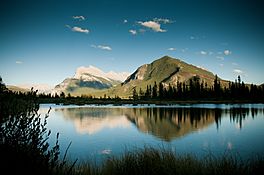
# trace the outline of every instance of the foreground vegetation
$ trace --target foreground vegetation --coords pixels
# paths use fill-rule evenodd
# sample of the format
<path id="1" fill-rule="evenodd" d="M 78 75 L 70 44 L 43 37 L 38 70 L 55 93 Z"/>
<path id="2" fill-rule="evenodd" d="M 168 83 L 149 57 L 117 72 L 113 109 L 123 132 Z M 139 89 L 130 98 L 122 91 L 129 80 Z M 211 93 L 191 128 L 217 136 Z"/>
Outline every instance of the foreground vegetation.
<path id="1" fill-rule="evenodd" d="M 192 155 L 183 155 L 181 156 L 172 151 L 164 149 L 157 149 L 145 147 L 136 151 L 124 153 L 122 156 L 118 157 L 111 156 L 104 162 L 100 166 L 96 166 L 91 163 L 83 163 L 73 169 L 73 174 L 100 175 L 98 174 L 106 175 L 110 174 L 119 175 L 127 174 L 128 175 L 142 174 L 147 175 L 169 175 L 194 174 L 209 175 L 238 174 L 242 175 L 257 174 L 262 174 L 264 166 L 264 161 L 263 157 L 256 157 L 246 161 L 239 160 L 239 156 L 228 153 L 227 154 L 217 158 L 212 155 L 207 156 L 202 158 L 198 158 Z"/>
<path id="2" fill-rule="evenodd" d="M 89 156 L 86 162 L 71 162 L 66 160 L 67 150 L 64 156 L 60 156 L 61 153 L 58 141 L 58 133 L 56 143 L 51 147 L 48 143 L 51 131 L 46 128 L 48 113 L 44 118 L 37 114 L 39 107 L 36 91 L 24 93 L 14 93 L 7 90 L 4 84 L 0 80 L 0 163 L 1 173 L 10 174 L 38 174 L 42 175 L 57 174 L 87 175 L 130 174 L 204 174 L 212 175 L 217 174 L 261 174 L 264 168 L 264 156 L 253 157 L 248 160 L 242 160 L 236 155 L 228 154 L 218 158 L 211 155 L 202 158 L 198 158 L 193 155 L 177 155 L 174 151 L 163 149 L 155 149 L 147 147 L 143 149 L 139 149 L 132 152 L 127 151 L 122 156 L 110 156 L 98 166 L 93 162 L 89 162 Z"/>
<path id="3" fill-rule="evenodd" d="M 67 165 L 65 160 L 59 160 L 60 151 L 58 141 L 59 134 L 57 134 L 57 140 L 54 146 L 50 146 L 48 141 L 51 133 L 46 127 L 47 123 L 47 119 L 49 111 L 45 117 L 41 117 L 38 113 L 39 105 L 37 99 L 36 91 L 32 91 L 18 94 L 8 90 L 2 82 L 1 76 L 0 78 L 0 162 L 1 174 L 5 173 L 8 174 L 37 174 L 41 175 L 58 174 L 66 174 L 71 171 L 71 166 Z"/>

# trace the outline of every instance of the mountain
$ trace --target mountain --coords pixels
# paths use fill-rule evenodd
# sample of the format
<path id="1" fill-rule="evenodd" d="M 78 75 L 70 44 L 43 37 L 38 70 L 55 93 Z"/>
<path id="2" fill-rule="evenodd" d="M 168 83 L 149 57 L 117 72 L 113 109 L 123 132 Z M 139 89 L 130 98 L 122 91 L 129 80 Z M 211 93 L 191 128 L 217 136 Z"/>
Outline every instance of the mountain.
<path id="1" fill-rule="evenodd" d="M 6 86 L 8 90 L 10 90 L 14 92 L 24 92 L 22 93 L 28 92 L 31 90 L 27 88 L 24 88 L 17 86 L 12 85 L 8 85 Z"/>
<path id="2" fill-rule="evenodd" d="M 153 63 L 143 65 L 141 66 L 132 74 L 124 81 L 123 85 L 135 85 L 139 83 L 144 82 L 147 84 L 154 84 L 155 80 L 157 83 L 161 82 L 168 86 L 169 82 L 172 85 L 176 85 L 177 81 L 182 82 L 188 83 L 190 79 L 195 77 L 199 77 L 200 80 L 209 83 L 211 86 L 215 78 L 215 75 L 211 72 L 208 71 L 204 69 L 184 62 L 179 59 L 175 59 L 168 56 L 165 56 L 161 58 L 152 62 Z"/>
<path id="3" fill-rule="evenodd" d="M 38 95 L 40 93 L 52 93 L 54 87 L 50 85 L 46 84 L 21 84 L 19 85 L 7 85 L 7 88 L 12 91 L 17 92 L 27 92 L 31 91 L 31 89 L 32 87 L 34 91 L 37 90 L 39 91 L 37 91 Z"/>
<path id="4" fill-rule="evenodd" d="M 206 83 L 209 87 L 213 85 L 215 79 L 215 75 L 211 72 L 200 67 L 189 64 L 179 59 L 174 58 L 167 56 L 158 59 L 149 64 L 145 64 L 141 66 L 133 73 L 120 85 L 110 89 L 106 94 L 115 95 L 113 94 L 118 94 L 126 97 L 132 94 L 133 88 L 136 87 L 137 91 L 141 88 L 142 90 L 146 90 L 147 85 L 154 85 L 154 82 L 159 83 L 163 83 L 164 87 L 168 87 L 169 85 L 176 86 L 177 82 L 183 82 L 189 85 L 190 79 L 199 79 L 200 82 Z M 221 84 L 225 86 L 229 83 L 225 80 L 221 80 Z"/>
<path id="5" fill-rule="evenodd" d="M 108 72 L 104 72 L 98 68 L 93 66 L 85 67 L 80 67 L 76 69 L 75 75 L 71 78 L 67 78 L 61 83 L 55 86 L 55 91 L 58 92 L 62 92 L 70 93 L 74 95 L 87 94 L 95 93 L 95 92 L 111 88 L 121 83 L 130 74 L 125 72 L 119 73 L 117 73 L 112 71 Z"/>
<path id="6" fill-rule="evenodd" d="M 173 58 L 168 56 L 164 56 L 148 64 L 145 64 L 139 67 L 131 74 L 125 72 L 117 73 L 112 71 L 108 72 L 105 72 L 98 68 L 93 66 L 84 67 L 84 66 L 77 68 L 75 73 L 73 77 L 66 78 L 52 90 L 50 87 L 44 85 L 34 86 L 33 85 L 27 86 L 19 86 L 20 88 L 25 89 L 29 89 L 32 87 L 39 90 L 39 92 L 52 93 L 61 93 L 59 92 L 70 93 L 74 96 L 86 95 L 90 95 L 98 97 L 106 95 L 113 97 L 117 95 L 122 98 L 126 98 L 132 95 L 133 89 L 136 88 L 138 92 L 140 88 L 145 91 L 148 84 L 153 86 L 156 81 L 157 84 L 161 82 L 165 88 L 169 86 L 169 85 L 176 86 L 178 82 L 185 83 L 188 85 L 191 79 L 200 80 L 198 81 L 203 82 L 209 87 L 213 86 L 215 78 L 215 75 L 211 72 L 207 70 L 200 67 L 189 64 L 179 59 Z M 226 86 L 228 85 L 228 81 L 223 80 L 219 79 L 221 81 L 221 85 Z"/>
<path id="7" fill-rule="evenodd" d="M 28 89 L 30 91 L 32 87 L 33 89 L 34 90 L 38 90 L 38 93 L 51 93 L 53 88 L 55 87 L 48 84 L 22 84 L 17 86 L 23 89 Z"/>

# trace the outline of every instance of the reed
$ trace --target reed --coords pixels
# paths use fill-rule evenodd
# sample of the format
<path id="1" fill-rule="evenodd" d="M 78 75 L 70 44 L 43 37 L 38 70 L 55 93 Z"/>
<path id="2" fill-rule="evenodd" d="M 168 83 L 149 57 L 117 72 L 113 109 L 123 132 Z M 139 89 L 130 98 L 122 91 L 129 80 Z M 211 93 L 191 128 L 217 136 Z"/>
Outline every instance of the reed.
<path id="1" fill-rule="evenodd" d="M 264 166 L 264 160 L 263 156 L 257 156 L 247 160 L 241 160 L 238 154 L 234 155 L 235 154 L 227 153 L 218 157 L 213 156 L 212 154 L 199 158 L 194 155 L 179 155 L 175 152 L 170 150 L 162 149 L 164 148 L 158 149 L 147 147 L 132 152 L 126 151 L 123 155 L 119 156 L 111 156 L 105 161 L 100 165 L 97 166 L 93 163 L 85 162 L 80 164 L 73 169 L 73 174 L 85 175 L 117 175 L 121 174 L 132 175 L 158 175 L 162 174 L 167 175 L 184 175 L 188 174 L 209 175 L 238 174 L 242 175 L 257 174 L 262 174 Z"/>

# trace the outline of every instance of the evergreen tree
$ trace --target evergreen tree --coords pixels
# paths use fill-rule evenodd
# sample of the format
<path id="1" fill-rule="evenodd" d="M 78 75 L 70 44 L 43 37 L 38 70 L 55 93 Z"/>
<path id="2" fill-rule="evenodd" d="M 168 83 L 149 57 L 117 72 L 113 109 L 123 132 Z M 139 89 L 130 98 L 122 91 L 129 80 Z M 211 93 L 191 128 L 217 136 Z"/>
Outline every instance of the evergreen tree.
<path id="1" fill-rule="evenodd" d="M 169 85 L 167 95 L 168 100 L 169 99 L 172 99 L 173 97 L 173 89 L 170 83 Z"/>
<path id="2" fill-rule="evenodd" d="M 202 98 L 203 98 L 205 94 L 204 91 L 204 81 L 202 81 L 200 85 L 200 92 L 199 97 Z"/>
<path id="3" fill-rule="evenodd" d="M 144 93 L 142 89 L 140 87 L 139 94 L 139 98 L 142 99 L 144 98 Z"/>
<path id="4" fill-rule="evenodd" d="M 134 87 L 133 90 L 133 95 L 132 96 L 133 100 L 138 100 L 138 94 L 136 90 L 136 87 Z"/>
<path id="5" fill-rule="evenodd" d="M 220 80 L 219 82 L 218 77 L 219 76 L 215 75 L 214 86 L 214 90 L 213 88 L 215 97 L 220 97 Z"/>
<path id="6" fill-rule="evenodd" d="M 238 86 L 240 86 L 241 80 L 241 78 L 239 74 L 238 76 Z"/>
<path id="7" fill-rule="evenodd" d="M 194 88 L 193 81 L 194 80 L 190 79 L 189 84 L 189 97 L 191 97 L 192 99 L 194 92 Z"/>
<path id="8" fill-rule="evenodd" d="M 178 81 L 177 82 L 177 89 L 176 93 L 178 98 L 181 98 L 182 96 L 182 83 Z"/>
<path id="9" fill-rule="evenodd" d="M 149 98 L 152 98 L 152 88 L 150 84 L 149 87 Z"/>
<path id="10" fill-rule="evenodd" d="M 183 82 L 182 89 L 182 97 L 184 97 L 184 99 L 187 95 L 187 90 L 185 82 Z"/>
<path id="11" fill-rule="evenodd" d="M 65 98 L 65 93 L 63 92 L 60 93 L 60 98 Z"/>
<path id="12" fill-rule="evenodd" d="M 149 86 L 147 84 L 147 88 L 145 94 L 145 96 L 148 100 L 150 96 Z"/>
<path id="13" fill-rule="evenodd" d="M 156 98 L 157 96 L 157 85 L 155 80 L 154 85 L 152 91 L 152 98 Z"/>
<path id="14" fill-rule="evenodd" d="M 6 87 L 2 80 L 2 77 L 0 75 L 0 93 L 5 91 L 6 90 L 8 89 Z"/>
<path id="15" fill-rule="evenodd" d="M 158 94 L 160 99 L 163 99 L 164 97 L 164 88 L 162 82 L 160 82 L 159 85 L 159 94 Z"/>

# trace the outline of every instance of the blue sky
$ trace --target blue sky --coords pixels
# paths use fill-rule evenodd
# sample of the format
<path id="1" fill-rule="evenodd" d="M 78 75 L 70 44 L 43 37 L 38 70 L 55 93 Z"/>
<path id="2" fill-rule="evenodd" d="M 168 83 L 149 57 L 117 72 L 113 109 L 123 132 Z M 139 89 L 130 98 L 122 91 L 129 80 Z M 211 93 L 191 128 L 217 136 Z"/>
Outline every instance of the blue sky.
<path id="1" fill-rule="evenodd" d="M 233 81 L 239 74 L 244 82 L 259 84 L 264 82 L 263 74 L 264 36 L 263 4 L 259 1 L 230 1 L 183 0 L 141 1 L 137 0 L 129 1 L 110 1 L 106 0 L 72 1 L 67 0 L 61 1 L 42 1 L 2 0 L 0 7 L 0 74 L 6 84 L 19 85 L 17 84 L 43 83 L 54 85 L 60 83 L 64 78 L 73 76 L 77 67 L 93 65 L 105 71 L 126 72 L 133 72 L 140 66 L 163 56 L 168 55 L 207 69 L 225 79 Z"/>

